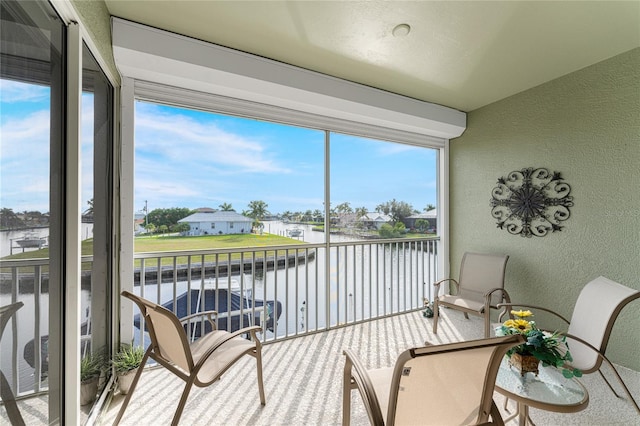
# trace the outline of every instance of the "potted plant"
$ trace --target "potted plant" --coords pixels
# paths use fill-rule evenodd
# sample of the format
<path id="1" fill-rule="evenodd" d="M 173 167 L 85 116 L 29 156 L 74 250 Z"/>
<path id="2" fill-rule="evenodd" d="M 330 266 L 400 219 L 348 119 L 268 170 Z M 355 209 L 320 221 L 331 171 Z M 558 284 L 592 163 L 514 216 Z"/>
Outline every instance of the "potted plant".
<path id="1" fill-rule="evenodd" d="M 80 379 L 81 383 L 80 400 L 80 405 L 86 405 L 92 403 L 95 399 L 98 389 L 99 378 L 100 378 L 104 364 L 104 360 L 101 354 L 88 353 L 81 358 L 80 367 Z"/>
<path id="2" fill-rule="evenodd" d="M 521 334 L 527 339 L 525 343 L 509 349 L 506 354 L 509 359 L 509 364 L 519 370 L 522 376 L 527 372 L 538 374 L 538 365 L 541 361 L 544 367 L 551 366 L 557 368 L 562 368 L 563 375 L 568 378 L 582 376 L 582 372 L 567 365 L 572 359 L 569 349 L 566 343 L 566 337 L 557 332 L 550 333 L 539 329 L 534 321 L 526 319 L 533 316 L 532 311 L 512 310 L 510 314 L 516 318 L 506 321 L 496 329 L 496 335 L 504 335 Z"/>
<path id="3" fill-rule="evenodd" d="M 121 394 L 127 394 L 137 369 L 140 365 L 144 356 L 145 351 L 143 347 L 130 345 L 122 345 L 120 351 L 116 353 L 111 362 L 114 368 L 118 378 L 117 381 Z"/>

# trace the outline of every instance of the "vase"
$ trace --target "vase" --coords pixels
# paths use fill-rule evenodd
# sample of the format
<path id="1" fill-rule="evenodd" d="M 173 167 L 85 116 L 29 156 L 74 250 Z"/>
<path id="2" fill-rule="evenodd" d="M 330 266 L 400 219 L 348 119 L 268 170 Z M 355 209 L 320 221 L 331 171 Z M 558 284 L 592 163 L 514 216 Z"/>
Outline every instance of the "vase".
<path id="1" fill-rule="evenodd" d="M 532 355 L 521 354 L 517 353 L 513 353 L 509 359 L 509 364 L 513 367 L 520 371 L 522 377 L 528 372 L 532 372 L 537 376 L 539 371 L 538 368 L 540 360 Z"/>
<path id="2" fill-rule="evenodd" d="M 122 395 L 126 395 L 129 391 L 131 385 L 135 376 L 137 369 L 133 369 L 123 373 L 118 373 L 118 386 Z"/>
<path id="3" fill-rule="evenodd" d="M 82 382 L 81 381 L 80 394 L 80 405 L 84 406 L 92 403 L 95 399 L 98 389 L 99 377 L 95 377 Z"/>

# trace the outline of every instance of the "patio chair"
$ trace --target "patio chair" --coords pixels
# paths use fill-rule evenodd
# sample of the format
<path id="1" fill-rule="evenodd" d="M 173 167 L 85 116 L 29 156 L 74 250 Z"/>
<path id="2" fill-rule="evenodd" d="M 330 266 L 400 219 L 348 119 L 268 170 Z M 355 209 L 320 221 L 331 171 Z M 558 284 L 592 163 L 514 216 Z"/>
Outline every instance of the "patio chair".
<path id="1" fill-rule="evenodd" d="M 439 314 L 439 307 L 443 306 L 462 311 L 467 320 L 469 313 L 480 316 L 484 318 L 484 338 L 490 337 L 490 308 L 497 308 L 497 304 L 504 301 L 510 302 L 510 298 L 504 286 L 505 269 L 509 256 L 466 252 L 463 256 L 460 269 L 459 281 L 452 278 L 447 278 L 434 283 L 434 291 L 435 297 L 433 309 L 434 313 L 433 322 L 433 332 L 437 333 Z M 456 288 L 456 293 L 439 295 L 441 283 L 449 280 Z"/>
<path id="2" fill-rule="evenodd" d="M 241 357 L 248 354 L 256 358 L 258 384 L 261 405 L 265 405 L 265 399 L 262 374 L 261 344 L 255 333 L 261 329 L 257 326 L 243 328 L 232 333 L 226 331 L 216 330 L 214 319 L 215 311 L 201 312 L 179 319 L 170 311 L 159 305 L 137 296 L 127 291 L 120 293 L 134 302 L 139 308 L 148 328 L 151 343 L 146 351 L 128 392 L 115 420 L 114 425 L 119 423 L 133 394 L 147 360 L 151 358 L 186 382 L 182 395 L 172 421 L 172 425 L 177 425 L 186 403 L 187 398 L 192 386 L 205 387 L 216 381 Z M 192 318 L 206 316 L 213 330 L 190 344 L 183 323 L 189 324 Z M 251 334 L 252 341 L 239 337 L 244 334 Z"/>
<path id="3" fill-rule="evenodd" d="M 25 423 L 18 408 L 14 395 L 4 373 L 0 369 L 0 396 L 7 412 L 10 421 L 12 425 L 25 425 Z M 23 302 L 18 302 L 0 307 L 0 339 L 4 331 L 5 327 L 9 321 L 19 309 L 23 307 Z"/>
<path id="4" fill-rule="evenodd" d="M 616 397 L 620 397 L 600 369 L 603 361 L 610 366 L 636 410 L 640 413 L 640 408 L 616 369 L 605 355 L 606 350 L 613 326 L 621 310 L 632 301 L 640 298 L 640 292 L 601 276 L 586 284 L 581 291 L 575 304 L 572 316 L 570 321 L 558 313 L 543 307 L 518 303 L 510 303 L 500 304 L 506 308 L 500 315 L 500 319 L 513 308 L 525 308 L 547 312 L 560 319 L 568 325 L 566 341 L 573 359 L 571 367 L 581 370 L 584 375 L 598 371 Z"/>
<path id="5" fill-rule="evenodd" d="M 410 424 L 415 425 L 491 424 L 504 425 L 501 416 L 492 398 L 497 374 L 502 359 L 509 348 L 525 341 L 519 334 L 509 336 L 408 349 L 399 355 L 394 367 L 371 370 L 366 370 L 352 352 L 345 350 L 346 359 L 343 381 L 343 426 L 350 424 L 351 391 L 358 388 L 372 425 Z"/>

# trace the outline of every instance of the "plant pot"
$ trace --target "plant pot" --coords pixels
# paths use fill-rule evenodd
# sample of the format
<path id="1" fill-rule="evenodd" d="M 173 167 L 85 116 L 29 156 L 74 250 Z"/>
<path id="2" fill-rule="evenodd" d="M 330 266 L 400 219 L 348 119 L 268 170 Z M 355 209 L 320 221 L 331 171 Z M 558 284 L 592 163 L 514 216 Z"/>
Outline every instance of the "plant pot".
<path id="1" fill-rule="evenodd" d="M 97 393 L 98 389 L 99 377 L 97 377 L 81 382 L 80 393 L 80 405 L 87 405 L 91 403 L 95 400 Z"/>
<path id="2" fill-rule="evenodd" d="M 128 393 L 136 373 L 138 369 L 134 369 L 123 373 L 118 373 L 118 385 L 121 394 L 125 395 Z"/>
<path id="3" fill-rule="evenodd" d="M 523 377 L 527 372 L 531 372 L 538 376 L 538 368 L 540 360 L 532 355 L 525 355 L 517 353 L 513 353 L 509 359 L 509 364 L 520 372 Z"/>

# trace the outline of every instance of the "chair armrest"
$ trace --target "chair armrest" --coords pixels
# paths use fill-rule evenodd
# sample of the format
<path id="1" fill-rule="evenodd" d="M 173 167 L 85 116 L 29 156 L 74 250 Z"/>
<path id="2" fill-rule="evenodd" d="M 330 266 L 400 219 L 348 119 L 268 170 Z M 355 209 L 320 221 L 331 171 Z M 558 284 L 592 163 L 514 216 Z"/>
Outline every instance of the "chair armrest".
<path id="1" fill-rule="evenodd" d="M 527 308 L 547 312 L 563 320 L 567 325 L 571 322 L 563 316 L 558 313 L 547 308 L 542 307 L 534 305 L 523 304 L 519 303 L 513 303 L 510 302 L 506 303 L 497 304 L 497 308 L 502 308 L 504 306 L 505 310 L 499 314 L 499 321 L 502 322 L 503 315 L 515 307 L 522 308 Z"/>
<path id="2" fill-rule="evenodd" d="M 484 311 L 488 313 L 491 306 L 491 300 L 493 293 L 500 292 L 502 293 L 502 299 L 508 303 L 512 303 L 510 297 L 507 291 L 503 288 L 493 288 L 485 293 L 483 296 L 484 298 Z M 500 320 L 506 311 L 506 308 L 504 313 L 503 311 L 500 316 Z M 496 305 L 497 308 L 501 305 Z"/>
<path id="3" fill-rule="evenodd" d="M 180 323 L 183 324 L 187 322 L 196 317 L 199 317 L 206 316 L 208 321 L 209 321 L 212 326 L 213 330 L 217 330 L 217 327 L 213 318 L 211 317 L 214 316 L 217 318 L 219 312 L 215 311 L 202 311 L 204 312 L 199 312 L 183 317 L 179 319 Z"/>
<path id="4" fill-rule="evenodd" d="M 344 350 L 343 353 L 346 358 L 344 370 L 344 376 L 343 391 L 345 394 L 355 387 L 357 388 L 360 393 L 372 425 L 383 425 L 386 419 L 384 419 L 381 410 L 372 382 L 366 370 L 360 361 L 351 350 Z"/>
<path id="5" fill-rule="evenodd" d="M 457 294 L 459 290 L 459 284 L 456 279 L 450 278 L 446 278 L 433 283 L 433 285 L 435 288 L 434 295 L 435 293 L 435 298 L 437 298 L 439 291 L 439 287 L 443 282 L 450 281 L 455 285 L 456 290 L 455 294 Z M 451 290 L 450 293 L 451 295 Z"/>

